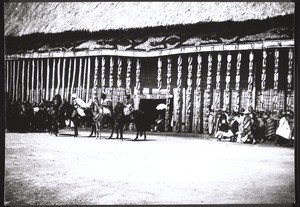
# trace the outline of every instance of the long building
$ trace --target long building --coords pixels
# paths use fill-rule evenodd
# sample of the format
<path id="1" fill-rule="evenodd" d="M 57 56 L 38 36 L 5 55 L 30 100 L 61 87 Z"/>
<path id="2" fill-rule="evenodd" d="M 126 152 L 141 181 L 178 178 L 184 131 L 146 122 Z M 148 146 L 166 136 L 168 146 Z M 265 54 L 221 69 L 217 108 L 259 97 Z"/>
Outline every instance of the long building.
<path id="1" fill-rule="evenodd" d="M 83 100 L 87 101 L 95 96 L 99 97 L 102 91 L 106 92 L 115 105 L 117 101 L 123 101 L 125 94 L 129 94 L 134 98 L 135 108 L 145 111 L 151 121 L 155 119 L 156 113 L 155 107 L 160 103 L 165 103 L 167 107 L 165 111 L 165 129 L 170 130 L 172 126 L 177 130 L 188 132 L 207 132 L 207 125 L 209 108 L 235 111 L 252 107 L 257 110 L 294 110 L 294 72 L 295 6 L 293 2 L 258 2 L 254 3 L 240 2 L 109 2 L 97 3 L 87 2 L 69 3 L 28 3 L 4 3 L 5 23 L 5 89 L 11 101 L 26 101 L 39 103 L 43 100 L 51 100 L 56 93 L 70 101 L 72 93 L 77 93 Z"/>

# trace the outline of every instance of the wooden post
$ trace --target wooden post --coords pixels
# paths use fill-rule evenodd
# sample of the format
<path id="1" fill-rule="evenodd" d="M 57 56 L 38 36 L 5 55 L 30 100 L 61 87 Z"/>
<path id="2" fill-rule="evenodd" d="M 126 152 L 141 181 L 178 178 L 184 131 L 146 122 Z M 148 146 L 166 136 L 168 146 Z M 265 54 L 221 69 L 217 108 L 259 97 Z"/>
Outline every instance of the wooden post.
<path id="1" fill-rule="evenodd" d="M 67 87 L 67 99 L 69 102 L 71 98 L 70 94 L 71 96 L 70 89 L 71 76 L 72 64 L 72 59 L 70 59 L 69 62 L 68 74 Z"/>
<path id="2" fill-rule="evenodd" d="M 17 72 L 16 77 L 17 75 L 16 80 L 16 101 L 20 100 L 19 99 L 19 81 L 20 67 L 20 60 L 17 60 Z"/>
<path id="3" fill-rule="evenodd" d="M 118 62 L 117 77 L 117 88 L 118 86 L 117 93 L 118 101 L 122 101 L 120 99 L 120 90 L 122 82 L 121 78 L 122 66 L 122 59 L 120 58 L 118 58 Z"/>
<path id="4" fill-rule="evenodd" d="M 127 60 L 127 66 L 126 81 L 126 94 L 131 94 L 131 60 L 129 57 Z"/>
<path id="5" fill-rule="evenodd" d="M 170 112 L 169 114 L 170 108 L 170 96 L 169 98 L 171 91 L 171 58 L 168 58 L 167 61 L 168 65 L 167 63 L 167 95 L 166 104 L 167 108 L 166 106 L 165 121 L 165 131 L 169 131 L 170 121 Z M 172 114 L 171 115 L 172 117 Z"/>
<path id="6" fill-rule="evenodd" d="M 136 84 L 135 89 L 136 87 L 136 95 L 140 94 L 140 67 L 141 69 L 140 61 L 141 60 L 137 59 L 136 68 Z"/>
<path id="7" fill-rule="evenodd" d="M 44 73 L 43 69 L 44 71 L 43 63 L 43 59 L 41 59 L 41 100 L 45 99 L 44 86 L 44 74 L 43 71 Z"/>
<path id="8" fill-rule="evenodd" d="M 99 58 L 95 57 L 95 66 L 94 75 L 94 79 L 93 94 L 93 101 L 97 96 L 98 80 L 98 59 Z"/>
<path id="9" fill-rule="evenodd" d="M 261 95 L 260 99 L 261 101 L 261 105 L 260 109 L 263 110 L 264 110 L 265 106 L 264 105 L 264 97 L 266 81 L 266 69 L 267 57 L 267 53 L 264 49 L 263 53 L 262 68 L 261 83 Z"/>
<path id="10" fill-rule="evenodd" d="M 158 59 L 158 74 L 157 79 L 158 83 L 157 81 L 158 91 L 158 96 L 160 96 L 162 84 L 162 74 L 161 76 L 162 70 L 162 61 L 160 57 Z"/>
<path id="11" fill-rule="evenodd" d="M 177 70 L 177 82 L 176 97 L 177 103 L 176 101 L 175 110 L 175 119 L 177 120 L 176 127 L 178 126 L 180 128 L 176 128 L 176 131 L 180 132 L 181 131 L 181 127 L 179 123 L 181 123 L 181 106 L 182 100 L 181 100 L 182 82 L 182 58 L 179 54 L 177 62 L 178 65 Z"/>
<path id="12" fill-rule="evenodd" d="M 275 53 L 275 59 L 274 63 L 275 61 L 274 76 L 274 89 L 273 110 L 277 110 L 278 108 L 278 81 L 279 75 L 278 71 L 279 65 L 279 52 L 276 48 Z"/>
<path id="13" fill-rule="evenodd" d="M 188 73 L 187 82 L 186 99 L 186 121 L 187 131 L 190 132 L 191 132 L 192 120 L 191 118 L 192 114 L 192 63 L 193 59 L 192 56 L 189 56 L 188 59 Z"/>
<path id="14" fill-rule="evenodd" d="M 63 59 L 63 63 L 62 78 L 62 98 L 64 101 L 65 97 L 65 70 L 66 62 L 66 58 Z"/>
<path id="15" fill-rule="evenodd" d="M 231 65 L 231 61 L 232 57 L 230 53 L 228 53 L 227 58 L 227 63 L 226 80 L 226 84 L 225 91 L 226 95 L 225 100 L 225 106 L 226 110 L 230 110 L 230 104 L 229 106 L 230 102 L 230 75 Z"/>
<path id="16" fill-rule="evenodd" d="M 113 93 L 112 95 L 113 91 L 113 68 L 114 64 L 113 57 L 110 57 L 110 68 L 109 83 L 109 92 L 108 96 L 112 101 L 113 99 Z"/>
<path id="17" fill-rule="evenodd" d="M 50 71 L 49 58 L 47 58 L 47 73 L 46 78 L 47 76 L 46 81 L 46 100 L 50 101 L 49 100 L 49 90 L 50 76 Z"/>
<path id="18" fill-rule="evenodd" d="M 54 96 L 55 90 L 55 75 L 56 63 L 55 65 L 56 62 L 54 58 L 53 60 L 53 64 L 52 79 L 52 83 L 51 98 L 50 99 L 52 100 Z"/>
<path id="19" fill-rule="evenodd" d="M 252 107 L 252 98 L 253 82 L 253 62 L 254 56 L 252 50 L 249 55 L 249 67 L 248 84 L 248 92 L 247 90 L 248 94 L 247 103 L 248 108 L 251 107 Z"/>
<path id="20" fill-rule="evenodd" d="M 36 59 L 36 71 L 37 75 L 36 80 L 36 97 L 35 99 L 36 103 L 39 103 L 39 89 L 40 91 L 39 78 L 40 74 L 38 73 L 40 72 L 39 69 L 39 59 Z"/>
<path id="21" fill-rule="evenodd" d="M 58 67 L 57 72 L 57 82 L 58 80 L 57 85 L 56 94 L 60 94 L 60 83 L 61 79 L 60 74 L 61 74 L 60 69 L 60 58 L 58 58 L 58 62 L 57 66 L 58 64 L 57 69 Z"/>
<path id="22" fill-rule="evenodd" d="M 79 61 L 79 69 L 78 84 L 78 92 L 77 90 L 78 97 L 82 98 L 82 91 L 83 89 L 81 85 L 82 74 L 81 76 L 82 70 L 82 58 L 80 58 Z"/>
<path id="23" fill-rule="evenodd" d="M 27 88 L 26 86 L 27 90 L 27 94 L 26 92 L 27 97 L 26 100 L 29 101 L 30 101 L 30 77 L 29 79 L 30 75 L 30 60 L 28 60 L 27 69 Z"/>
<path id="24" fill-rule="evenodd" d="M 236 93 L 236 101 L 235 110 L 238 111 L 239 111 L 240 107 L 240 75 L 241 59 L 241 53 L 239 52 L 237 56 L 237 63 L 236 68 L 237 66 L 236 77 L 236 83 L 235 87 Z"/>
<path id="25" fill-rule="evenodd" d="M 71 94 L 73 94 L 74 86 L 75 79 L 76 75 L 76 58 L 75 57 L 73 63 L 74 61 L 73 69 L 73 74 L 71 88 Z"/>
<path id="26" fill-rule="evenodd" d="M 101 69 L 101 91 L 104 92 L 105 92 L 105 57 L 102 57 L 101 66 L 102 66 Z"/>
<path id="27" fill-rule="evenodd" d="M 90 97 L 89 91 L 90 87 L 90 76 L 91 64 L 91 60 L 89 56 L 88 58 L 88 66 L 87 70 L 88 68 L 87 77 L 87 91 L 86 98 L 86 102 L 88 102 Z"/>
<path id="28" fill-rule="evenodd" d="M 220 108 L 220 100 L 221 100 L 220 98 L 221 94 L 220 87 L 221 71 L 221 61 L 222 57 L 220 53 L 219 52 L 218 57 L 217 69 L 216 80 L 216 94 L 214 108 L 217 110 L 221 109 Z"/>
<path id="29" fill-rule="evenodd" d="M 21 101 L 24 102 L 24 98 L 25 88 L 24 81 L 25 83 L 25 60 L 23 60 L 22 63 L 22 78 L 21 91 L 22 95 L 21 93 Z"/>
<path id="30" fill-rule="evenodd" d="M 208 66 L 207 83 L 207 87 L 205 91 L 206 98 L 205 105 L 206 110 L 205 111 L 204 127 L 204 131 L 207 135 L 208 131 L 208 125 L 209 109 L 211 101 L 211 85 L 212 81 L 211 77 L 212 71 L 212 56 L 210 53 L 208 56 Z"/>
<path id="31" fill-rule="evenodd" d="M 197 72 L 196 77 L 197 75 L 196 84 L 196 124 L 194 130 L 196 132 L 200 132 L 200 119 L 201 101 L 201 87 L 200 89 L 201 81 L 202 57 L 200 54 L 198 54 L 197 59 Z"/>
<path id="32" fill-rule="evenodd" d="M 82 98 L 86 96 L 87 92 L 86 91 L 86 86 L 85 88 L 86 84 L 86 79 L 87 67 L 87 63 L 88 59 L 86 57 L 85 59 L 84 70 L 83 83 L 83 87 L 82 85 L 83 89 Z"/>
<path id="33" fill-rule="evenodd" d="M 291 100 L 292 86 L 293 74 L 292 76 L 293 72 L 293 53 L 292 49 L 289 50 L 288 59 L 288 67 L 287 84 L 287 92 L 286 109 L 287 111 L 291 110 L 292 101 Z"/>

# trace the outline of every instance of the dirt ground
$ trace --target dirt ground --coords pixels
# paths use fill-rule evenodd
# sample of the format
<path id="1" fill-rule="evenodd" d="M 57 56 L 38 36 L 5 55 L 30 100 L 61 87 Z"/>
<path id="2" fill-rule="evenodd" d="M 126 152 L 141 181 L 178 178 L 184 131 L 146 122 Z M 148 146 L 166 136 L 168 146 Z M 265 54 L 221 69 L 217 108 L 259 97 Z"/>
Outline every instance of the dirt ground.
<path id="1" fill-rule="evenodd" d="M 81 131 L 78 138 L 71 137 L 71 131 L 65 131 L 57 137 L 51 136 L 47 133 L 7 133 L 5 140 L 5 201 L 7 205 L 72 205 L 131 204 L 268 204 L 293 204 L 295 199 L 294 152 L 293 147 L 284 147 L 276 146 L 272 143 L 266 143 L 253 145 L 224 141 L 220 142 L 202 135 L 194 137 L 184 137 L 157 135 L 148 135 L 147 140 L 133 141 L 134 134 L 125 133 L 125 141 L 104 138 L 98 139 L 88 137 L 89 131 Z M 109 137 L 107 132 L 103 137 Z"/>

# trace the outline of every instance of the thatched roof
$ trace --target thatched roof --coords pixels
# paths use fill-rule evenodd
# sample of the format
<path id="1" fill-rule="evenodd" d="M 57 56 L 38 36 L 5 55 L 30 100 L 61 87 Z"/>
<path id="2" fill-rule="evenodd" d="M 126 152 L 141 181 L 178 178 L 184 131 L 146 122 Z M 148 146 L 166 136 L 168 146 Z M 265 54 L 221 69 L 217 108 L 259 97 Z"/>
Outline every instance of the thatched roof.
<path id="1" fill-rule="evenodd" d="M 250 3 L 246 2 L 152 2 L 65 2 L 50 2 L 38 3 L 29 2 L 25 3 L 5 3 L 4 10 L 5 36 L 19 36 L 37 33 L 60 33 L 68 31 L 87 31 L 92 32 L 125 29 L 164 26 L 194 24 L 201 22 L 219 22 L 230 21 L 237 22 L 249 20 L 260 20 L 273 17 L 292 14 L 294 13 L 294 2 L 254 2 Z"/>

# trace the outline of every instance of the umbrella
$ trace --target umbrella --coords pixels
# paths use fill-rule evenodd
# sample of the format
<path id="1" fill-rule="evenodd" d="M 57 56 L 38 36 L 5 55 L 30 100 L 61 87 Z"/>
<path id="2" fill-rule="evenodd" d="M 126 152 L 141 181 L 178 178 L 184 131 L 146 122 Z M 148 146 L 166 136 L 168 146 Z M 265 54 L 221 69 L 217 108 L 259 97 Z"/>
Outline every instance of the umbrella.
<path id="1" fill-rule="evenodd" d="M 156 108 L 156 110 L 163 110 L 167 108 L 166 104 L 160 103 L 162 104 L 158 104 Z"/>

